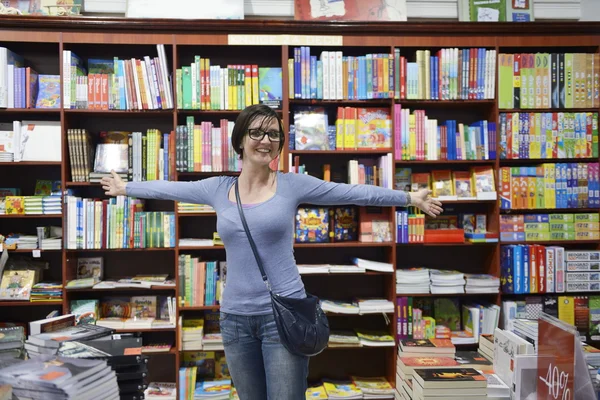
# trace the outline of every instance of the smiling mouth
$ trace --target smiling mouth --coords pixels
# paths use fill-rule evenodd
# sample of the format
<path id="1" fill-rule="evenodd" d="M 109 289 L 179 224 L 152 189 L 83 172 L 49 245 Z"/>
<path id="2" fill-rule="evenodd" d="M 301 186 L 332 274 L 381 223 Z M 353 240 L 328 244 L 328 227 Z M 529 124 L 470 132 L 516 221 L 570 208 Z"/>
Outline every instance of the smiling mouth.
<path id="1" fill-rule="evenodd" d="M 269 149 L 258 149 L 255 151 L 259 151 L 258 152 L 266 154 L 271 152 L 271 150 Z"/>

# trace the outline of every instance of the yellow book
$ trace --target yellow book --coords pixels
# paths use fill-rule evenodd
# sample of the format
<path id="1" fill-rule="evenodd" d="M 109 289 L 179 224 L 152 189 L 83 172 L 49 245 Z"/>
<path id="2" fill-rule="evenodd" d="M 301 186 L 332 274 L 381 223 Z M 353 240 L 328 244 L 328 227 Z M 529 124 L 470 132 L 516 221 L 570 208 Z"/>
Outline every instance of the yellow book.
<path id="1" fill-rule="evenodd" d="M 252 66 L 250 65 L 245 65 L 244 68 L 244 79 L 245 91 L 244 89 L 245 95 L 245 105 L 248 106 L 253 104 L 252 79 Z"/>
<path id="2" fill-rule="evenodd" d="M 339 106 L 337 110 L 336 129 L 336 150 L 343 150 L 344 148 L 345 123 L 344 120 L 344 108 Z"/>
<path id="3" fill-rule="evenodd" d="M 259 104 L 259 86 L 258 69 L 258 65 L 252 65 L 251 68 L 251 80 L 252 94 L 251 96 L 252 100 L 250 104 Z M 292 82 L 292 86 L 290 86 L 290 91 L 293 96 L 293 80 Z M 292 64 L 292 69 L 293 67 L 293 62 Z M 292 80 L 293 78 L 293 73 L 292 75 Z"/>
<path id="4" fill-rule="evenodd" d="M 409 154 L 410 160 L 415 160 L 416 158 L 416 117 L 414 114 L 410 114 L 409 117 Z"/>
<path id="5" fill-rule="evenodd" d="M 559 296 L 558 301 L 558 318 L 568 324 L 574 325 L 575 321 L 574 298 L 571 296 Z"/>
<path id="6" fill-rule="evenodd" d="M 356 137 L 357 115 L 357 109 L 354 107 L 346 107 L 344 112 L 345 116 L 344 123 L 345 128 L 344 141 L 344 149 L 356 149 Z"/>
<path id="7" fill-rule="evenodd" d="M 194 167 L 193 171 L 198 172 L 202 171 L 202 141 L 203 133 L 201 125 L 194 125 L 193 132 L 193 139 Z"/>
<path id="8" fill-rule="evenodd" d="M 382 54 L 383 72 L 383 89 L 382 87 L 383 95 L 386 99 L 387 98 L 389 94 L 389 59 L 387 55 L 386 54 Z"/>
<path id="9" fill-rule="evenodd" d="M 320 386 L 316 386 L 307 388 L 305 396 L 306 400 L 327 400 L 328 396 L 324 385 L 318 385 Z"/>

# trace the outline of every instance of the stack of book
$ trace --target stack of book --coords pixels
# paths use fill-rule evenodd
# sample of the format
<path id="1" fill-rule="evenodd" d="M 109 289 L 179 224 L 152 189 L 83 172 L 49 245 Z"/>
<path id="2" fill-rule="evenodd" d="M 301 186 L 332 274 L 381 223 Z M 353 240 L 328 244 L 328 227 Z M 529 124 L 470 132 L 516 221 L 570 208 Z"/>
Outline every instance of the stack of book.
<path id="1" fill-rule="evenodd" d="M 378 313 L 394 313 L 394 305 L 391 301 L 384 299 L 357 299 L 355 303 L 358 305 L 359 310 L 359 314 Z"/>
<path id="2" fill-rule="evenodd" d="M 25 348 L 30 358 L 41 355 L 55 355 L 62 342 L 75 341 L 86 341 L 99 338 L 107 337 L 114 333 L 112 329 L 107 328 L 90 324 L 81 324 L 76 326 L 61 327 L 55 330 L 51 330 L 52 328 L 37 334 L 30 334 L 25 344 Z M 29 332 L 35 332 L 31 328 Z"/>
<path id="3" fill-rule="evenodd" d="M 6 327 L 0 328 L 0 368 L 2 368 L 17 362 L 24 357 L 24 346 L 25 334 L 23 326 L 12 326 L 10 327 Z"/>
<path id="4" fill-rule="evenodd" d="M 411 268 L 409 269 L 400 269 L 396 271 L 396 290 L 397 294 L 424 294 L 429 293 L 430 287 L 430 276 L 428 268 Z"/>
<path id="5" fill-rule="evenodd" d="M 119 390 L 115 373 L 107 364 L 106 360 L 69 358 L 52 355 L 44 355 L 20 362 L 0 370 L 0 384 L 12 384 L 13 394 L 20 398 L 45 398 L 114 400 L 119 399 Z"/>
<path id="6" fill-rule="evenodd" d="M 465 293 L 499 293 L 500 285 L 500 279 L 491 275 L 483 274 L 466 274 L 466 280 Z"/>
<path id="7" fill-rule="evenodd" d="M 479 342 L 478 353 L 482 354 L 487 359 L 492 363 L 494 359 L 494 336 L 489 334 L 481 334 Z"/>
<path id="8" fill-rule="evenodd" d="M 537 352 L 538 344 L 538 320 L 520 319 L 515 319 L 512 332 L 516 335 L 524 339 L 530 343 L 534 346 L 534 351 Z"/>
<path id="9" fill-rule="evenodd" d="M 350 330 L 331 330 L 329 338 L 328 347 L 361 347 L 362 345 L 356 333 Z"/>
<path id="10" fill-rule="evenodd" d="M 473 368 L 437 368 L 435 369 L 416 369 L 413 378 L 413 400 L 420 400 L 438 397 L 447 400 L 464 400 L 464 396 L 487 396 L 487 378 Z"/>
<path id="11" fill-rule="evenodd" d="M 30 302 L 37 302 L 58 301 L 62 300 L 62 284 L 57 282 L 41 282 L 33 285 L 30 298 Z"/>
<path id="12" fill-rule="evenodd" d="M 184 319 L 182 325 L 180 320 L 182 344 L 181 350 L 186 351 L 198 350 L 202 350 L 203 342 L 202 340 L 204 335 L 204 319 Z"/>
<path id="13" fill-rule="evenodd" d="M 106 362 L 116 374 L 117 381 L 121 398 L 143 398 L 144 390 L 148 387 L 146 379 L 148 372 L 147 366 L 148 356 L 142 355 L 142 337 L 126 337 L 120 336 L 120 339 L 111 338 L 107 340 L 92 340 L 84 343 L 79 341 L 65 342 L 61 344 L 57 354 L 64 357 L 80 359 L 98 359 L 105 360 Z"/>
<path id="14" fill-rule="evenodd" d="M 464 274 L 457 271 L 430 270 L 431 288 L 431 294 L 453 294 L 464 293 L 464 289 L 465 283 Z"/>
<path id="15" fill-rule="evenodd" d="M 416 369 L 456 368 L 461 368 L 461 365 L 451 356 L 438 356 L 434 353 L 430 353 L 430 356 L 424 357 L 398 356 L 397 361 L 396 390 L 403 398 L 413 399 L 413 376 Z"/>

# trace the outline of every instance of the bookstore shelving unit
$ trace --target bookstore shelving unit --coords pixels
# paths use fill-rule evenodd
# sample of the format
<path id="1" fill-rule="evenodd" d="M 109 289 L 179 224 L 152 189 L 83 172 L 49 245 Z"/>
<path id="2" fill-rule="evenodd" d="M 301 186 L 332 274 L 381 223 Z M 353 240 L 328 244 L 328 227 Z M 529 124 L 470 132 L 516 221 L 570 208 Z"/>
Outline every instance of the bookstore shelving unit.
<path id="1" fill-rule="evenodd" d="M 469 123 L 483 119 L 498 123 L 500 113 L 523 110 L 500 110 L 497 94 L 486 100 L 403 100 L 385 99 L 354 101 L 289 99 L 287 64 L 295 46 L 310 45 L 318 51 L 336 47 L 350 54 L 391 53 L 396 49 L 412 58 L 418 49 L 469 48 L 478 47 L 501 52 L 571 51 L 600 52 L 600 23 L 453 23 L 445 22 L 401 23 L 317 23 L 293 21 L 187 21 L 104 18 L 45 18 L 2 16 L 0 20 L 0 44 L 23 56 L 40 73 L 60 75 L 64 77 L 62 58 L 63 50 L 72 50 L 85 60 L 92 57 L 127 58 L 156 54 L 156 44 L 164 44 L 170 73 L 192 62 L 195 54 L 201 54 L 219 64 L 253 63 L 262 66 L 281 66 L 283 73 L 283 97 L 281 113 L 286 131 L 295 106 L 319 105 L 328 109 L 331 116 L 337 106 L 373 106 L 394 108 L 396 102 L 411 109 L 421 109 L 439 119 L 455 119 Z M 99 185 L 72 181 L 66 133 L 70 128 L 85 128 L 92 132 L 104 130 L 145 130 L 151 128 L 172 132 L 190 116 L 217 123 L 222 117 L 234 121 L 238 111 L 165 110 L 155 111 L 108 111 L 59 108 L 51 110 L 33 109 L 0 109 L 0 122 L 27 119 L 60 121 L 62 129 L 62 163 L 25 162 L 0 164 L 2 187 L 20 187 L 24 195 L 32 194 L 36 178 L 61 180 L 63 187 L 86 197 L 104 197 Z M 407 244 L 350 242 L 319 244 L 295 244 L 295 256 L 298 263 L 347 263 L 351 256 L 394 263 L 395 268 L 426 266 L 500 275 L 500 243 Z M 149 249 L 124 249 L 41 251 L 41 257 L 51 262 L 45 279 L 66 282 L 74 277 L 74 264 L 79 256 L 103 254 L 106 277 L 114 278 L 141 273 L 166 273 L 178 280 L 178 255 L 187 254 L 225 261 L 225 250 L 218 247 L 183 248 L 177 245 L 173 248 Z M 310 380 L 325 377 L 339 378 L 354 375 L 385 376 L 395 384 L 397 346 L 327 350 L 310 361 Z M 309 292 L 330 298 L 382 296 L 396 303 L 395 274 L 368 273 L 364 274 L 312 275 L 302 277 Z M 64 290 L 63 301 L 42 304 L 0 301 L 0 321 L 25 321 L 42 318 L 55 308 L 68 313 L 70 300 L 92 298 L 109 293 L 116 295 L 154 291 L 125 289 L 112 291 L 83 290 Z M 175 212 L 177 244 L 180 237 L 211 237 L 216 228 L 216 214 L 180 214 L 173 202 L 147 201 L 146 210 Z M 459 170 L 478 165 L 493 166 L 497 186 L 500 166 L 545 162 L 541 160 L 499 160 L 483 161 L 395 161 L 395 167 L 408 167 L 420 172 L 443 168 Z M 325 158 L 335 169 L 356 156 L 375 158 L 386 153 L 394 153 L 390 150 L 354 150 L 321 152 L 291 151 L 305 163 L 308 171 L 318 171 Z M 498 201 L 456 201 L 445 204 L 446 211 L 485 213 L 488 220 L 488 231 L 498 232 L 501 212 Z M 386 329 L 396 338 L 396 314 L 387 325 L 382 315 L 349 316 L 330 315 L 331 326 L 337 329 L 358 327 Z M 149 380 L 176 381 L 182 353 L 177 348 L 166 354 L 152 356 Z M 34 232 L 40 217 L 1 215 L 0 232 Z M 141 330 L 143 337 L 168 340 L 179 346 L 179 329 Z M 176 309 L 177 318 L 201 315 L 207 310 L 218 310 L 218 306 L 180 307 Z M 600 240 L 544 243 L 600 250 Z M 177 172 L 174 180 L 202 179 L 219 173 Z M 513 210 L 517 213 L 548 212 L 598 212 L 597 208 L 560 210 Z M 231 35 L 245 35 L 253 45 L 230 45 Z M 43 224 L 66 224 L 64 215 L 44 218 Z M 291 150 L 284 146 L 282 169 L 289 172 L 288 155 Z M 337 46 L 323 45 L 329 37 L 341 38 Z M 503 295 L 484 295 L 493 303 L 500 304 Z M 156 292 L 181 296 L 178 287 Z M 281 43 L 273 44 L 267 38 L 283 38 Z M 567 110 L 597 112 L 600 108 Z M 577 159 L 572 161 L 599 161 L 595 159 Z M 390 217 L 395 209 L 389 208 Z"/>

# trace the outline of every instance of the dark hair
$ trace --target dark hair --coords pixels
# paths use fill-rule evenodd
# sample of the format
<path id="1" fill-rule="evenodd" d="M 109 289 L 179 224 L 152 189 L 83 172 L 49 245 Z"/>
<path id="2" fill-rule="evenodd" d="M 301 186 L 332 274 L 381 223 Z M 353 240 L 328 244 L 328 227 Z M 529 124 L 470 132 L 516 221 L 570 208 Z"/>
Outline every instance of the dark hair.
<path id="1" fill-rule="evenodd" d="M 285 144 L 285 137 L 282 120 L 276 112 L 271 108 L 262 104 L 256 104 L 247 107 L 238 115 L 232 132 L 231 143 L 234 150 L 242 159 L 243 157 L 243 151 L 240 146 L 241 146 L 243 138 L 247 133 L 249 127 L 252 122 L 260 118 L 262 120 L 259 129 L 269 125 L 273 120 L 277 121 L 281 135 L 281 139 L 279 143 L 279 152 L 280 154 Z"/>

